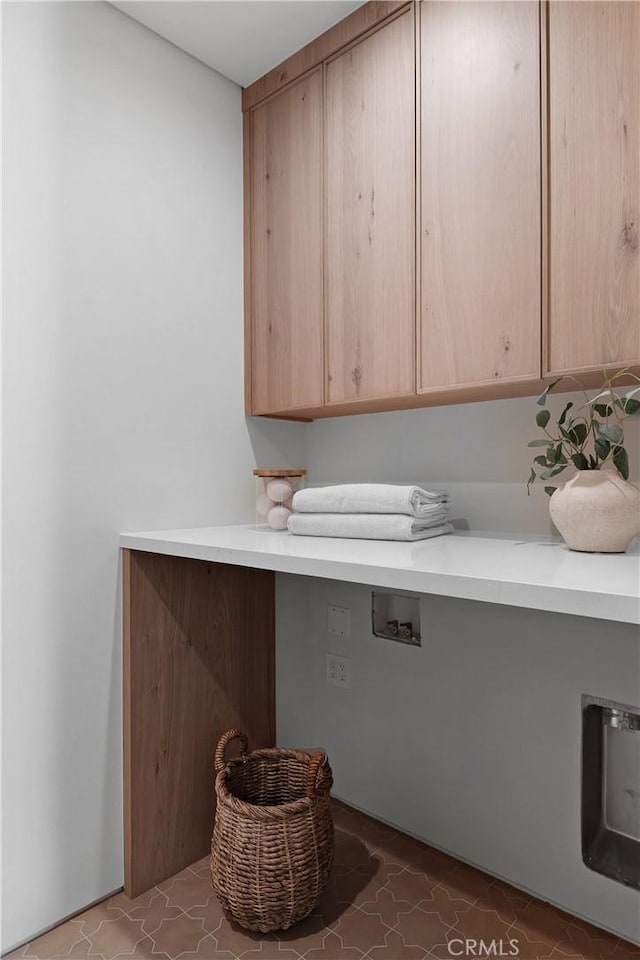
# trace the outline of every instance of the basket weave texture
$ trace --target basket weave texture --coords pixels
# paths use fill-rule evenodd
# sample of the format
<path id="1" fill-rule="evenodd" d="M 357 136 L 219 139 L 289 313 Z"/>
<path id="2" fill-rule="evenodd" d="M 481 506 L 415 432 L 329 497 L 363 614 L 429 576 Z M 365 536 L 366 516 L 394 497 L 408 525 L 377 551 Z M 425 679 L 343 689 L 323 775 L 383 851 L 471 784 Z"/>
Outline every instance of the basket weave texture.
<path id="1" fill-rule="evenodd" d="M 240 730 L 229 730 L 220 740 L 215 752 L 216 790 L 217 802 L 211 852 L 211 871 L 213 888 L 228 918 L 247 929 L 263 933 L 287 929 L 308 915 L 324 893 L 333 860 L 334 835 L 329 798 L 333 774 L 324 752 L 312 755 L 296 750 L 272 748 L 248 752 L 247 738 Z M 225 761 L 226 746 L 234 739 L 240 739 L 241 757 Z"/>

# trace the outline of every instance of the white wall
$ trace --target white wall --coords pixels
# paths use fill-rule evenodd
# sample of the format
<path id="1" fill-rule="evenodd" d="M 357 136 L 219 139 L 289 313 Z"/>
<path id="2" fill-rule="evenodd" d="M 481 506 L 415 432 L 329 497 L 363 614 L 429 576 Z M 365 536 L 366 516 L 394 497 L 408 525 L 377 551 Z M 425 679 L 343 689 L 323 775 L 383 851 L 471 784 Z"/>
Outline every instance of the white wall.
<path id="1" fill-rule="evenodd" d="M 316 482 L 369 481 L 423 482 L 448 488 L 452 498 L 452 518 L 465 519 L 471 529 L 533 534 L 553 532 L 548 514 L 548 499 L 541 484 L 536 484 L 528 498 L 525 484 L 529 474 L 532 450 L 527 448 L 527 441 L 542 435 L 535 424 L 536 398 L 512 399 L 316 421 L 308 426 L 308 465 L 311 479 Z M 630 454 L 631 476 L 640 479 L 640 418 L 627 421 L 625 436 Z M 579 394 L 553 395 L 548 402 L 550 410 L 559 412 L 570 398 L 578 405 L 584 401 Z"/>
<path id="2" fill-rule="evenodd" d="M 246 426 L 242 406 L 242 218 L 240 89 L 105 3 L 4 3 L 3 202 L 4 279 L 3 326 L 4 535 L 3 686 L 3 950 L 122 884 L 121 729 L 118 532 L 124 530 L 234 522 L 252 519 L 252 467 L 305 463 L 305 426 L 262 422 Z"/>

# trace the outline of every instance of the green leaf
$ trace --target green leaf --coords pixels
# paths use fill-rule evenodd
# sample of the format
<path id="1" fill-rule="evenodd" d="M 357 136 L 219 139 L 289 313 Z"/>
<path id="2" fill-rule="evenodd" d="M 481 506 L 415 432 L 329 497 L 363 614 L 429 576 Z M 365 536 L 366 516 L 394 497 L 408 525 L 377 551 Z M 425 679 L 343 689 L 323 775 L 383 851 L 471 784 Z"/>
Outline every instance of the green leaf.
<path id="1" fill-rule="evenodd" d="M 555 486 L 550 485 L 546 485 L 544 488 L 545 493 L 549 496 L 550 496 L 555 492 L 556 488 Z"/>
<path id="2" fill-rule="evenodd" d="M 571 456 L 572 461 L 578 470 L 585 470 L 589 469 L 589 463 L 587 459 L 584 454 L 580 453 L 576 453 Z"/>
<path id="3" fill-rule="evenodd" d="M 540 475 L 541 479 L 545 480 L 557 475 L 561 472 L 566 469 L 566 464 L 555 465 L 552 469 L 544 471 Z"/>
<path id="4" fill-rule="evenodd" d="M 547 385 L 543 391 L 537 399 L 536 403 L 541 406 L 544 406 L 548 395 L 553 389 L 564 377 L 560 377 L 553 381 L 548 385 Z"/>
<path id="5" fill-rule="evenodd" d="M 584 442 L 588 433 L 588 427 L 586 423 L 582 422 L 576 422 L 568 433 L 568 438 L 575 446 L 581 446 Z"/>
<path id="6" fill-rule="evenodd" d="M 573 402 L 569 401 L 563 410 L 558 421 L 559 426 L 564 424 L 570 409 L 573 407 Z"/>
<path id="7" fill-rule="evenodd" d="M 612 443 L 617 444 L 621 442 L 623 438 L 623 432 L 620 426 L 614 423 L 606 424 L 597 423 L 596 428 L 598 435 L 603 439 L 609 440 Z"/>
<path id="8" fill-rule="evenodd" d="M 596 458 L 591 454 L 589 456 L 589 469 L 594 469 L 594 470 L 598 468 L 598 463 Z"/>
<path id="9" fill-rule="evenodd" d="M 640 401 L 634 399 L 630 397 L 616 398 L 616 404 L 623 412 L 629 416 L 632 416 L 640 411 Z"/>
<path id="10" fill-rule="evenodd" d="M 613 457 L 613 462 L 624 480 L 628 480 L 629 474 L 629 465 L 627 452 L 624 447 L 618 446 L 614 452 Z"/>
<path id="11" fill-rule="evenodd" d="M 538 464 L 543 467 L 552 466 L 553 464 L 549 462 L 548 458 L 544 453 L 534 458 L 534 462 Z"/>
<path id="12" fill-rule="evenodd" d="M 548 447 L 553 445 L 553 441 L 548 439 L 536 439 L 528 443 L 528 447 L 537 447 L 546 446 Z"/>
<path id="13" fill-rule="evenodd" d="M 610 404 L 594 404 L 594 411 L 601 417 L 605 418 L 610 417 L 613 411 Z"/>
<path id="14" fill-rule="evenodd" d="M 594 445 L 596 454 L 601 460 L 605 460 L 609 454 L 611 447 L 609 441 L 601 438 L 597 438 Z"/>
<path id="15" fill-rule="evenodd" d="M 551 417 L 551 414 L 549 410 L 543 409 L 536 414 L 536 422 L 539 427 L 544 428 L 546 427 Z"/>
<path id="16" fill-rule="evenodd" d="M 533 483 L 536 479 L 536 475 L 534 470 L 535 469 L 531 468 L 531 472 L 529 478 L 527 482 L 527 494 L 529 497 L 530 493 L 530 488 Z"/>
<path id="17" fill-rule="evenodd" d="M 564 464 L 568 463 L 564 455 L 562 442 L 560 442 L 554 447 L 550 448 L 547 452 L 547 458 L 550 465 Z"/>

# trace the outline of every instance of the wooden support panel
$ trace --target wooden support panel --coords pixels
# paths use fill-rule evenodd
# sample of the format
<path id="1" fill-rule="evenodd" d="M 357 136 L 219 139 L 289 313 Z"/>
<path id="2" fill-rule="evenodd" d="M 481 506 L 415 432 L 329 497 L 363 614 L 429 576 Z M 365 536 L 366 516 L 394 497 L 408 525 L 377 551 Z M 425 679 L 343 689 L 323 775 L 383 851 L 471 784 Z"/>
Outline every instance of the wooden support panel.
<path id="1" fill-rule="evenodd" d="M 275 734 L 274 647 L 275 625 L 274 572 L 124 550 L 124 790 L 125 892 L 133 898 L 208 853 L 215 809 L 213 755 L 216 742 L 226 728 L 239 726 L 247 733 L 251 747 L 274 745 Z"/>

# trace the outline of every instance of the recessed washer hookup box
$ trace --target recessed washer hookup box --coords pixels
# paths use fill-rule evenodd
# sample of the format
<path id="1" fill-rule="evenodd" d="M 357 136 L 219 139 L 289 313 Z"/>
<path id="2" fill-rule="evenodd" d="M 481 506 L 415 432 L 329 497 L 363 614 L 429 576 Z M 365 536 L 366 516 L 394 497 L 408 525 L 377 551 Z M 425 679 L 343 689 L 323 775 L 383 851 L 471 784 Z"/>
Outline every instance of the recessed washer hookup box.
<path id="1" fill-rule="evenodd" d="M 582 700 L 582 795 L 581 826 L 583 862 L 592 870 L 630 887 L 640 889 L 640 708 L 583 695 Z"/>

